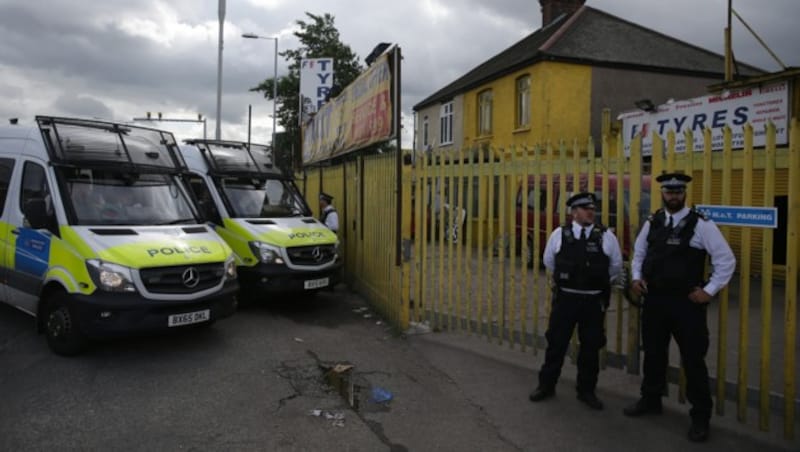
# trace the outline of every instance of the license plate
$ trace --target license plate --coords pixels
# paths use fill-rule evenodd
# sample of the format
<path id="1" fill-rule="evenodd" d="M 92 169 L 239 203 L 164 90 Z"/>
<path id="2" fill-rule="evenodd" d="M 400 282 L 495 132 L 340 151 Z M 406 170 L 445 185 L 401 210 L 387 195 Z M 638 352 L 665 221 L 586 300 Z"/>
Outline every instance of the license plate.
<path id="1" fill-rule="evenodd" d="M 325 287 L 329 285 L 329 278 L 329 277 L 311 280 L 306 280 L 304 283 L 304 289 L 313 289 Z"/>
<path id="2" fill-rule="evenodd" d="M 173 327 L 192 324 L 209 321 L 210 319 L 210 309 L 205 309 L 207 310 L 171 315 L 168 318 L 168 327 Z"/>

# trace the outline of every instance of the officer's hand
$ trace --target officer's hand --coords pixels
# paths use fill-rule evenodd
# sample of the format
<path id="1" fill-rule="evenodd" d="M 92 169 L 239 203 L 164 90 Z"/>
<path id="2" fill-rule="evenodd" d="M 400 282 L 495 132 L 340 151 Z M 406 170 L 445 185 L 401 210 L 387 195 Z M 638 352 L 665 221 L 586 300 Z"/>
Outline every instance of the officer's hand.
<path id="1" fill-rule="evenodd" d="M 631 289 L 636 296 L 641 296 L 647 293 L 647 285 L 645 281 L 644 280 L 640 280 L 636 279 L 638 280 L 633 280 L 631 284 Z"/>
<path id="2" fill-rule="evenodd" d="M 695 287 L 693 291 L 688 296 L 691 301 L 695 303 L 702 304 L 706 304 L 710 302 L 712 296 L 699 287 Z"/>

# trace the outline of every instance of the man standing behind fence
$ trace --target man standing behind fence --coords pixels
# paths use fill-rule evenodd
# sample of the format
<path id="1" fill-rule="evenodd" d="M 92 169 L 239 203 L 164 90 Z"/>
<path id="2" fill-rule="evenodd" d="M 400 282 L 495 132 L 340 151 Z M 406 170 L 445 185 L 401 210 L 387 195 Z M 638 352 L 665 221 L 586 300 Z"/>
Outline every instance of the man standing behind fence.
<path id="1" fill-rule="evenodd" d="M 685 206 L 687 184 L 692 177 L 679 173 L 661 174 L 656 180 L 661 183 L 662 199 L 665 207 L 657 211 L 644 223 L 635 243 L 632 265 L 632 292 L 645 297 L 642 319 L 642 336 L 644 352 L 643 377 L 640 400 L 624 410 L 624 415 L 636 417 L 646 414 L 659 414 L 662 410 L 661 397 L 665 390 L 670 336 L 674 336 L 678 345 L 687 381 L 687 396 L 692 406 L 690 412 L 692 423 L 687 435 L 691 441 L 704 441 L 708 438 L 712 404 L 705 358 L 709 345 L 706 311 L 709 302 L 729 281 L 735 269 L 735 258 L 730 247 L 716 225 L 698 212 Z M 706 254 L 710 254 L 713 271 L 708 281 L 704 280 Z"/>
<path id="2" fill-rule="evenodd" d="M 609 299 L 611 282 L 620 276 L 622 268 L 622 258 L 619 244 L 615 236 L 603 226 L 594 224 L 596 201 L 594 194 L 583 192 L 569 198 L 566 205 L 571 208 L 572 224 L 558 227 L 549 238 L 544 253 L 544 263 L 547 269 L 553 273 L 554 287 L 553 305 L 546 336 L 548 342 L 544 363 L 539 373 L 539 383 L 537 389 L 528 396 L 535 403 L 555 396 L 555 388 L 573 331 L 577 324 L 580 347 L 578 355 L 577 398 L 593 409 L 601 410 L 604 406 L 595 393 L 599 370 L 599 350 L 605 345 L 604 316 Z"/>
<path id="3" fill-rule="evenodd" d="M 331 230 L 334 232 L 338 232 L 339 225 L 338 214 L 332 204 L 333 197 L 321 191 L 319 198 L 321 214 L 320 221 Z"/>

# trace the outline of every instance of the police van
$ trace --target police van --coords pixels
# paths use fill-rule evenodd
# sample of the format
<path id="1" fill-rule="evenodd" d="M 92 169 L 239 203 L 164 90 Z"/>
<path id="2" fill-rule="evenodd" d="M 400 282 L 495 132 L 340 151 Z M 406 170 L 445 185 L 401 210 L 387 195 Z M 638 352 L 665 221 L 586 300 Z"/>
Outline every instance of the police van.
<path id="1" fill-rule="evenodd" d="M 187 171 L 172 133 L 124 124 L 81 119 L 37 116 L 35 127 L 9 126 L 0 129 L 0 300 L 36 317 L 39 330 L 44 333 L 51 350 L 58 354 L 73 355 L 83 351 L 89 339 L 179 328 L 194 324 L 210 324 L 235 312 L 238 287 L 234 257 L 231 248 L 200 220 L 198 211 L 180 178 Z"/>
<path id="2" fill-rule="evenodd" d="M 309 208 L 290 175 L 285 174 L 273 165 L 271 153 L 266 146 L 241 142 L 214 140 L 186 140 L 180 149 L 190 171 L 187 180 L 207 221 L 232 248 L 237 258 L 239 280 L 244 293 L 283 292 L 301 292 L 312 293 L 326 287 L 332 287 L 340 281 L 342 264 L 338 251 L 339 243 L 337 235 L 312 216 Z"/>

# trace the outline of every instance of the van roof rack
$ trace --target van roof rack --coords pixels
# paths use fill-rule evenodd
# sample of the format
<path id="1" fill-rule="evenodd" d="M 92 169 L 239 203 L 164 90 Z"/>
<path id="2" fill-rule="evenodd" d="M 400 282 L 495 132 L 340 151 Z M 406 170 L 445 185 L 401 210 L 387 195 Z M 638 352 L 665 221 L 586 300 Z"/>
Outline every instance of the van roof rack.
<path id="1" fill-rule="evenodd" d="M 179 173 L 187 171 L 187 167 L 182 157 L 177 151 L 177 143 L 172 133 L 157 129 L 115 122 L 51 116 L 36 116 L 36 120 L 51 159 L 54 164 L 64 166 L 122 166 L 124 170 L 140 172 L 162 172 Z"/>
<path id="2" fill-rule="evenodd" d="M 267 145 L 228 140 L 192 139 L 184 140 L 184 143 L 196 146 L 201 152 L 209 167 L 212 174 L 217 175 L 242 176 L 251 176 L 277 178 L 283 176 L 280 170 L 274 167 L 271 149 Z"/>

